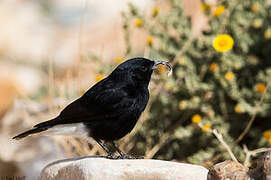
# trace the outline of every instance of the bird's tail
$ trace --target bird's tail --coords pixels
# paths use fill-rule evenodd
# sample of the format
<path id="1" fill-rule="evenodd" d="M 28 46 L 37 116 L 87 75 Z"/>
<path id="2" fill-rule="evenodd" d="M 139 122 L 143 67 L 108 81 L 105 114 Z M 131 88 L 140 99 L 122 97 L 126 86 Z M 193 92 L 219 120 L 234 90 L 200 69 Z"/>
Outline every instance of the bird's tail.
<path id="1" fill-rule="evenodd" d="M 51 119 L 53 120 L 46 121 L 38 124 L 33 127 L 33 129 L 31 129 L 20 134 L 12 138 L 13 139 L 14 139 L 18 140 L 28 136 L 32 134 L 34 134 L 42 132 L 47 130 L 52 127 L 53 127 L 53 126 L 55 123 L 56 119 Z"/>
<path id="2" fill-rule="evenodd" d="M 12 138 L 13 139 L 14 139 L 18 140 L 28 136 L 29 135 L 37 133 L 44 131 L 45 131 L 49 128 L 45 127 L 43 128 L 34 128 L 30 130 L 24 132 Z"/>

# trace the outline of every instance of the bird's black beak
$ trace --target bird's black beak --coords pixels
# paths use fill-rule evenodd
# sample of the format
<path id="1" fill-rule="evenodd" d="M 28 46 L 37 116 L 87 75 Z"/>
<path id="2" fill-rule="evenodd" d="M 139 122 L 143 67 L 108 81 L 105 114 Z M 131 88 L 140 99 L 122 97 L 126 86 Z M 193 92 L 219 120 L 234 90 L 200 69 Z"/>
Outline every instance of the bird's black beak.
<path id="1" fill-rule="evenodd" d="M 164 61 L 154 61 L 154 65 L 153 65 L 152 69 L 156 69 L 159 65 L 164 65 L 170 70 L 168 74 L 169 77 L 172 73 L 172 67 L 168 62 Z"/>

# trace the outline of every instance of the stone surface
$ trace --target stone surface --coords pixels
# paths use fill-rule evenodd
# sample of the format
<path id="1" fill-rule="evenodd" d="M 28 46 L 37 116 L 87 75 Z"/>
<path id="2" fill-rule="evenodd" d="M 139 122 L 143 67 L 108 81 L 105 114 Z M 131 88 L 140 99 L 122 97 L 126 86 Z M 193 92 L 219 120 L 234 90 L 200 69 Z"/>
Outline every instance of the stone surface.
<path id="1" fill-rule="evenodd" d="M 111 160 L 104 158 L 92 156 L 84 157 L 57 161 L 46 166 L 41 173 L 39 180 L 59 180 L 63 179 L 68 180 L 72 180 L 76 179 L 85 180 L 113 179 L 120 180 L 152 180 L 150 179 L 161 180 L 206 180 L 207 176 L 208 170 L 201 166 L 181 163 L 165 161 L 157 160 L 146 159 L 128 160 Z"/>
<path id="2" fill-rule="evenodd" d="M 217 164 L 208 172 L 208 180 L 228 180 L 226 179 L 233 180 L 249 180 L 251 179 L 247 172 L 247 168 L 246 168 L 241 164 L 237 162 L 231 161 L 228 160 Z"/>
<path id="3" fill-rule="evenodd" d="M 256 162 L 256 167 L 252 169 L 249 170 L 249 173 L 254 180 L 271 180 L 271 151 L 266 151 Z"/>

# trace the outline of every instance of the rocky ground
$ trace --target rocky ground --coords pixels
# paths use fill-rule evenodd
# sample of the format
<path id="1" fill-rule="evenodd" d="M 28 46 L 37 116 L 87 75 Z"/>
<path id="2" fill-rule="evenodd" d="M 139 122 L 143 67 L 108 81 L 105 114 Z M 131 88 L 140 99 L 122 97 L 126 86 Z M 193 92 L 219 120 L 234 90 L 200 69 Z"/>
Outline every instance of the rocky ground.
<path id="1" fill-rule="evenodd" d="M 79 179 L 83 180 L 102 179 L 130 180 L 134 179 L 147 180 L 151 179 L 162 180 L 206 180 L 207 176 L 208 170 L 203 167 L 195 165 L 157 160 L 144 159 L 132 160 L 111 160 L 103 158 L 95 157 L 85 157 L 81 158 L 62 160 L 48 165 L 42 172 L 38 180 L 59 180 L 64 179 L 68 180 Z"/>

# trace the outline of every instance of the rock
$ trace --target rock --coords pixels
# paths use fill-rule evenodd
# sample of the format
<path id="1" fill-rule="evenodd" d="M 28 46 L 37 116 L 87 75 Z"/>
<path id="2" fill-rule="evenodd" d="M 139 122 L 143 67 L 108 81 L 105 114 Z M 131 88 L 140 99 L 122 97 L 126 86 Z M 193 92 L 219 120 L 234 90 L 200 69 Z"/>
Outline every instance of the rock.
<path id="1" fill-rule="evenodd" d="M 247 172 L 247 169 L 241 164 L 237 162 L 231 161 L 225 161 L 215 165 L 208 173 L 208 180 L 245 180 L 249 180 L 251 179 Z"/>
<path id="2" fill-rule="evenodd" d="M 271 180 L 271 151 L 266 151 L 256 162 L 256 167 L 252 167 L 249 169 L 237 162 L 231 161 L 225 161 L 217 164 L 212 167 L 208 173 L 208 180 L 225 180 L 227 179 L 232 180 L 230 179 L 237 180 Z"/>
<path id="3" fill-rule="evenodd" d="M 97 156 L 86 156 L 88 157 L 83 157 L 71 159 L 67 159 L 54 162 L 50 164 L 43 169 L 39 178 L 39 180 L 61 180 L 63 179 L 68 180 L 81 179 L 79 180 L 106 179 L 127 180 L 131 179 L 148 180 L 152 179 L 161 180 L 172 180 L 176 179 L 181 180 L 206 180 L 207 176 L 208 170 L 201 166 L 181 163 L 164 161 L 160 160 L 145 159 L 127 160 L 112 160 L 104 158 Z"/>
<path id="4" fill-rule="evenodd" d="M 254 168 L 249 170 L 249 173 L 253 179 L 258 180 L 271 180 L 271 151 L 266 151 L 263 156 L 258 159 L 256 163 L 258 165 Z"/>

